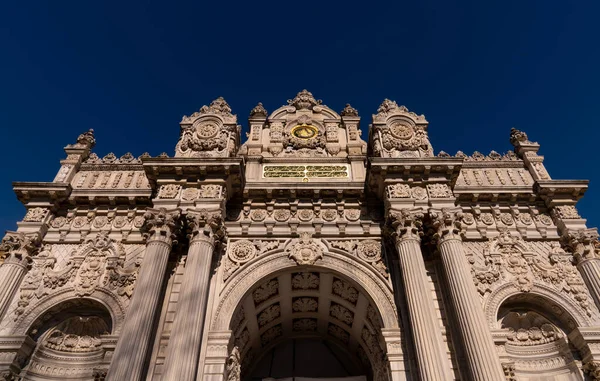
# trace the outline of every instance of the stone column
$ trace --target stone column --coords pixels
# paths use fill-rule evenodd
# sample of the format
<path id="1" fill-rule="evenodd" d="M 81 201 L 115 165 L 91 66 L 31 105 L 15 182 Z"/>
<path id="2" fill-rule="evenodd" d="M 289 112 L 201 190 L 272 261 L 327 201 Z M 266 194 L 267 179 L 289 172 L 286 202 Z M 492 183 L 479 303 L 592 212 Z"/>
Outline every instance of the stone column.
<path id="1" fill-rule="evenodd" d="M 5 314 L 28 269 L 28 266 L 31 260 L 30 256 L 35 248 L 35 240 L 29 236 L 27 236 L 23 233 L 12 232 L 8 232 L 0 244 L 0 250 L 4 259 L 4 263 L 0 267 L 0 322 Z"/>
<path id="2" fill-rule="evenodd" d="M 568 232 L 567 239 L 567 243 L 570 247 L 577 263 L 577 267 L 593 298 L 598 308 L 600 309 L 600 258 L 598 258 L 594 244 L 598 243 L 598 234 L 597 229 L 582 229 Z"/>
<path id="3" fill-rule="evenodd" d="M 505 376 L 482 307 L 480 299 L 472 279 L 469 265 L 462 244 L 460 233 L 462 215 L 459 209 L 445 209 L 441 211 L 434 210 L 430 212 L 436 232 L 435 236 L 449 287 L 448 291 L 455 314 L 458 331 L 462 341 L 469 372 L 472 380 L 477 381 L 505 381 Z"/>
<path id="4" fill-rule="evenodd" d="M 120 337 L 118 341 L 106 379 L 110 381 L 141 381 L 146 372 L 146 360 L 148 352 L 151 347 L 151 341 L 156 316 L 160 311 L 160 296 L 165 278 L 168 261 L 174 240 L 180 228 L 179 210 L 166 210 L 162 208 L 158 210 L 149 210 L 145 215 L 145 226 L 147 241 L 146 252 L 141 265 L 135 288 Z"/>
<path id="5" fill-rule="evenodd" d="M 396 245 L 399 257 L 401 275 L 404 287 L 415 351 L 420 380 L 448 380 L 452 378 L 448 366 L 448 361 L 442 343 L 443 339 L 436 315 L 430 290 L 430 285 L 426 276 L 426 270 L 420 246 L 420 231 L 422 224 L 423 214 L 419 211 L 412 211 L 402 210 L 398 212 L 390 211 L 390 217 L 397 234 Z"/>
<path id="6" fill-rule="evenodd" d="M 165 366 L 162 380 L 171 380 L 192 381 L 196 379 L 209 288 L 213 253 L 215 242 L 215 235 L 221 224 L 220 212 L 195 212 L 189 211 L 186 217 L 191 232 L 190 237 L 190 243 L 173 327 L 168 345 Z"/>

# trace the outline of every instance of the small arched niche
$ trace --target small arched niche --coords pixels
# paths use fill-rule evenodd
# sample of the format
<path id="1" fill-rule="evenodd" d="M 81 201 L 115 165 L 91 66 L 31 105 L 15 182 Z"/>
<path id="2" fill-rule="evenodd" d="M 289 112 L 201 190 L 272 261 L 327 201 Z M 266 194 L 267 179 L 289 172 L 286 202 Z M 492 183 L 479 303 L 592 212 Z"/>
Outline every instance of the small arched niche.
<path id="1" fill-rule="evenodd" d="M 580 381 L 585 379 L 580 367 L 580 353 L 570 341 L 568 335 L 574 328 L 570 326 L 573 320 L 565 310 L 553 311 L 550 303 L 545 304 L 539 303 L 539 299 L 528 301 L 527 295 L 516 295 L 508 299 L 502 304 L 497 317 L 499 327 L 506 332 L 504 349 L 506 353 L 502 361 L 509 364 L 516 380 L 523 381 Z"/>
<path id="2" fill-rule="evenodd" d="M 47 311 L 35 321 L 29 331 L 29 336 L 36 341 L 35 347 L 21 373 L 22 379 L 31 381 L 44 380 L 71 380 L 94 379 L 94 369 L 100 368 L 104 360 L 105 352 L 103 341 L 103 336 L 110 335 L 112 328 L 112 323 L 109 312 L 101 303 L 88 299 L 64 302 Z"/>

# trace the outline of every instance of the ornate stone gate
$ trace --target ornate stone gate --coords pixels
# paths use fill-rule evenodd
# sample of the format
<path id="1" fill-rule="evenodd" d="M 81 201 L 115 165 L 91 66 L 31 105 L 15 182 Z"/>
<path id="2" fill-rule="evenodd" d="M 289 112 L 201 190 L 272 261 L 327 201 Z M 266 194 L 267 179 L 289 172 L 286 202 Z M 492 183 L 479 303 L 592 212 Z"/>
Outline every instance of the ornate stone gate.
<path id="1" fill-rule="evenodd" d="M 567 380 L 600 379 L 600 261 L 597 229 L 588 228 L 575 206 L 587 188 L 586 180 L 552 180 L 538 152 L 541 147 L 520 130 L 510 131 L 511 152 L 437 154 L 430 143 L 427 119 L 388 99 L 381 103 L 362 139 L 358 111 L 348 105 L 338 114 L 305 90 L 269 114 L 260 102 L 249 114 L 247 140 L 240 144 L 242 127 L 222 97 L 181 120 L 174 156 L 95 155 L 93 130 L 85 133 L 65 148 L 66 156 L 53 182 L 14 183 L 15 193 L 28 210 L 15 232 L 7 232 L 0 246 L 0 373 L 5 380 L 251 380 L 273 376 L 257 371 L 267 355 L 293 341 L 318 346 L 340 361 L 335 374 L 291 367 L 282 377 L 323 377 L 364 376 L 370 381 L 399 380 Z"/>

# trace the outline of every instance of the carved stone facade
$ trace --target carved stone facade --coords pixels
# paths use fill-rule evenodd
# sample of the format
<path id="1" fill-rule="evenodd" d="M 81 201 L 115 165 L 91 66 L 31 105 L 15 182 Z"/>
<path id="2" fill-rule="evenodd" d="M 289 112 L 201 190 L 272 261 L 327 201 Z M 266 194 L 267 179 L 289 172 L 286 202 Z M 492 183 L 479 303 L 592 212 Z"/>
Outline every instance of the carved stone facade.
<path id="1" fill-rule="evenodd" d="M 0 245 L 0 380 L 177 380 L 230 381 L 295 377 L 328 378 L 363 376 L 370 381 L 433 380 L 600 380 L 600 245 L 596 228 L 589 228 L 575 206 L 587 188 L 586 180 L 552 180 L 534 143 L 522 130 L 510 130 L 511 151 L 452 155 L 432 149 L 427 119 L 386 98 L 376 111 L 362 140 L 359 112 L 349 105 L 337 113 L 305 89 L 270 114 L 260 102 L 249 112 L 247 140 L 241 145 L 241 127 L 227 102 L 221 97 L 181 121 L 174 155 L 95 155 L 95 137 L 91 129 L 65 148 L 66 155 L 53 182 L 14 183 L 14 191 L 27 209 L 15 232 L 7 232 Z M 296 364 L 309 357 L 306 367 Z"/>

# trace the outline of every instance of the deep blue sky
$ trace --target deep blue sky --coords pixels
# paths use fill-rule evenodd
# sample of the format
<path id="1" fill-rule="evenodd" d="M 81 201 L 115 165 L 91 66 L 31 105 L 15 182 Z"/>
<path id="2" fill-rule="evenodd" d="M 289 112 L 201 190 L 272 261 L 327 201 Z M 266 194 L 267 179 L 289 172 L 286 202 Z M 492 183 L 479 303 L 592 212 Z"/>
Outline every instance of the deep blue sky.
<path id="1" fill-rule="evenodd" d="M 119 156 L 130 150 L 136 156 L 148 150 L 153 156 L 165 151 L 172 155 L 177 141 L 181 116 L 190 114 L 220 95 L 226 98 L 244 126 L 249 110 L 260 100 L 270 112 L 304 88 L 338 111 L 348 102 L 360 111 L 364 129 L 383 98 L 389 98 L 428 118 L 431 141 L 436 152 L 505 151 L 511 149 L 508 138 L 511 126 L 527 131 L 531 140 L 539 141 L 548 171 L 554 179 L 591 179 L 590 189 L 578 206 L 591 227 L 600 224 L 600 174 L 597 167 L 600 73 L 599 28 L 600 1 L 495 1 L 455 2 L 444 1 L 340 2 L 174 2 L 84 1 L 4 2 L 0 9 L 0 94 L 1 158 L 3 169 L 0 179 L 0 230 L 13 229 L 25 211 L 12 192 L 11 181 L 52 181 L 63 155 L 62 146 L 73 142 L 80 133 L 93 127 L 98 141 L 95 151 L 101 156 L 112 151 Z"/>

